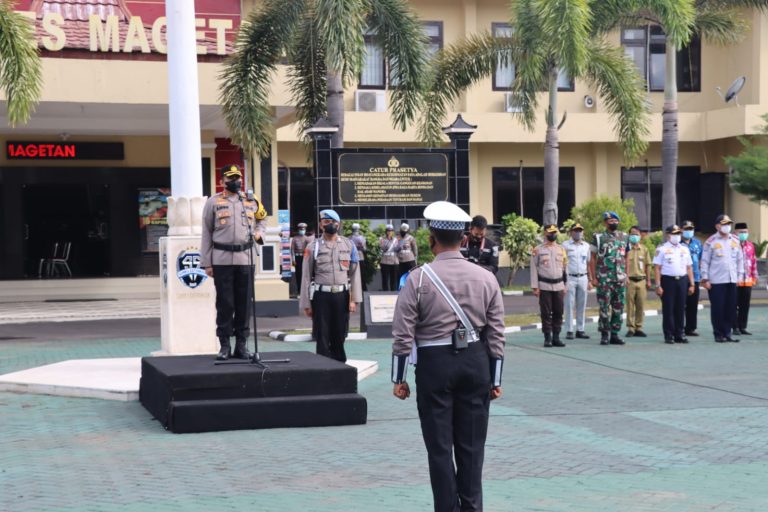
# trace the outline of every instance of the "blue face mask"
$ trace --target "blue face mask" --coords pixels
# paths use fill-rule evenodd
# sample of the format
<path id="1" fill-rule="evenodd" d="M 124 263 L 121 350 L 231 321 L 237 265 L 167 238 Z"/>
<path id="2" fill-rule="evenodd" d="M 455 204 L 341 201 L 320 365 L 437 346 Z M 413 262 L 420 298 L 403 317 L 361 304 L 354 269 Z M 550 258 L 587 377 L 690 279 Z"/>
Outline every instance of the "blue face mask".
<path id="1" fill-rule="evenodd" d="M 747 233 L 739 233 L 739 240 L 742 242 L 744 242 L 748 240 L 749 234 Z"/>
<path id="2" fill-rule="evenodd" d="M 683 234 L 683 238 L 687 240 L 692 239 L 694 235 L 694 231 L 692 230 L 684 230 L 682 234 Z"/>
<path id="3" fill-rule="evenodd" d="M 640 235 L 638 235 L 632 234 L 634 235 L 630 235 L 629 238 L 630 243 L 634 244 L 638 244 L 640 240 Z"/>

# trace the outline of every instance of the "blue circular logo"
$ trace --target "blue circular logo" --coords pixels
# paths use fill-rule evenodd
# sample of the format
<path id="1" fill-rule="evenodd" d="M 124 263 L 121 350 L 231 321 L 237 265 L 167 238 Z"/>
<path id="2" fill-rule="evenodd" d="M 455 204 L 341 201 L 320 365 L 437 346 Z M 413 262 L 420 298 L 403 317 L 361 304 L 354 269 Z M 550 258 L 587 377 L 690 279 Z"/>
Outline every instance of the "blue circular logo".
<path id="1" fill-rule="evenodd" d="M 195 288 L 201 285 L 208 277 L 204 270 L 200 266 L 200 261 L 201 255 L 197 249 L 188 249 L 181 252 L 177 258 L 177 262 L 176 266 L 177 276 L 184 285 L 190 288 Z"/>

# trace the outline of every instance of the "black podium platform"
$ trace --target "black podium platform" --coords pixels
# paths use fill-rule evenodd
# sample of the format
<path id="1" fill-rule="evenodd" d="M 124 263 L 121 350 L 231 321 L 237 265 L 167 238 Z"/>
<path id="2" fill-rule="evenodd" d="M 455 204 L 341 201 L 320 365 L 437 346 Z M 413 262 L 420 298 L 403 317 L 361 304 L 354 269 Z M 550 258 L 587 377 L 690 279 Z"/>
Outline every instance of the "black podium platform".
<path id="1" fill-rule="evenodd" d="M 143 357 L 139 395 L 142 405 L 167 429 L 176 433 L 207 432 L 224 430 L 364 424 L 368 415 L 366 399 L 357 393 L 357 369 L 342 363 L 308 352 L 262 352 L 263 359 L 276 359 L 289 358 L 291 362 L 269 364 L 266 369 L 250 364 L 214 364 L 215 355 Z"/>

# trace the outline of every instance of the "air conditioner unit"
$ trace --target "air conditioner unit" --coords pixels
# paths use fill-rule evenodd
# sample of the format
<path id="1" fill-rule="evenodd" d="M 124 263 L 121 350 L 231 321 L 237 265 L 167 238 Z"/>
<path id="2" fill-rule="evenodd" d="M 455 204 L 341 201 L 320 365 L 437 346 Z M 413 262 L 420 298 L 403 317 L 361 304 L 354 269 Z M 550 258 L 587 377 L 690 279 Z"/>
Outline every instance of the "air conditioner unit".
<path id="1" fill-rule="evenodd" d="M 519 101 L 519 94 L 512 92 L 506 92 L 504 96 L 504 108 L 505 112 L 511 113 L 522 112 L 522 107 Z"/>
<path id="2" fill-rule="evenodd" d="M 386 91 L 382 90 L 357 90 L 355 94 L 355 110 L 359 112 L 382 112 L 386 111 Z"/>

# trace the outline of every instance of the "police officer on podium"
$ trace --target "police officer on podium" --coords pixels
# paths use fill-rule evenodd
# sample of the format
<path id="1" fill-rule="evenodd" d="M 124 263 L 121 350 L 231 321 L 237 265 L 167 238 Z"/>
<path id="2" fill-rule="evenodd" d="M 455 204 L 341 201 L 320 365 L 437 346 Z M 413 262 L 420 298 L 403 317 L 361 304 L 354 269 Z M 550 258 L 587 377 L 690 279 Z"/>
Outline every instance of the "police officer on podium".
<path id="1" fill-rule="evenodd" d="M 695 287 L 693 278 L 692 259 L 687 245 L 681 243 L 682 229 L 677 225 L 671 225 L 666 228 L 667 242 L 657 247 L 653 261 L 655 272 L 656 293 L 662 300 L 663 328 L 665 343 L 669 344 L 680 343 L 689 343 L 684 334 L 686 297 L 694 293 Z"/>
<path id="2" fill-rule="evenodd" d="M 311 318 L 317 354 L 343 362 L 347 360 L 344 345 L 349 326 L 349 314 L 355 312 L 358 304 L 362 301 L 360 269 L 359 267 L 360 257 L 353 242 L 338 234 L 340 227 L 340 217 L 336 211 L 327 209 L 320 212 L 319 218 L 322 234 L 314 239 L 305 250 L 302 286 L 300 292 L 300 308 Z"/>
<path id="3" fill-rule="evenodd" d="M 266 228 L 266 210 L 258 199 L 247 196 L 242 191 L 242 171 L 238 165 L 227 165 L 221 169 L 222 177 L 221 182 L 225 190 L 210 197 L 205 204 L 202 217 L 201 266 L 214 281 L 216 292 L 217 325 L 216 334 L 221 344 L 217 360 L 227 360 L 231 355 L 230 337 L 234 334 L 236 342 L 233 357 L 243 359 L 250 358 L 246 342 L 250 332 L 249 324 L 253 289 L 251 258 L 249 252 L 254 250 L 254 241 L 261 243 L 262 235 Z M 249 239 L 249 232 L 253 238 Z"/>
<path id="4" fill-rule="evenodd" d="M 429 243 L 436 260 L 411 271 L 397 300 L 393 323 L 393 394 L 404 401 L 410 394 L 406 373 L 408 358 L 416 359 L 416 384 L 418 409 L 423 437 L 426 446 L 435 511 L 482 511 L 482 471 L 490 401 L 502 395 L 501 378 L 504 350 L 504 309 L 499 284 L 493 274 L 464 259 L 459 251 L 463 230 L 470 217 L 455 204 L 439 200 L 424 209 L 424 216 L 429 222 Z"/>

